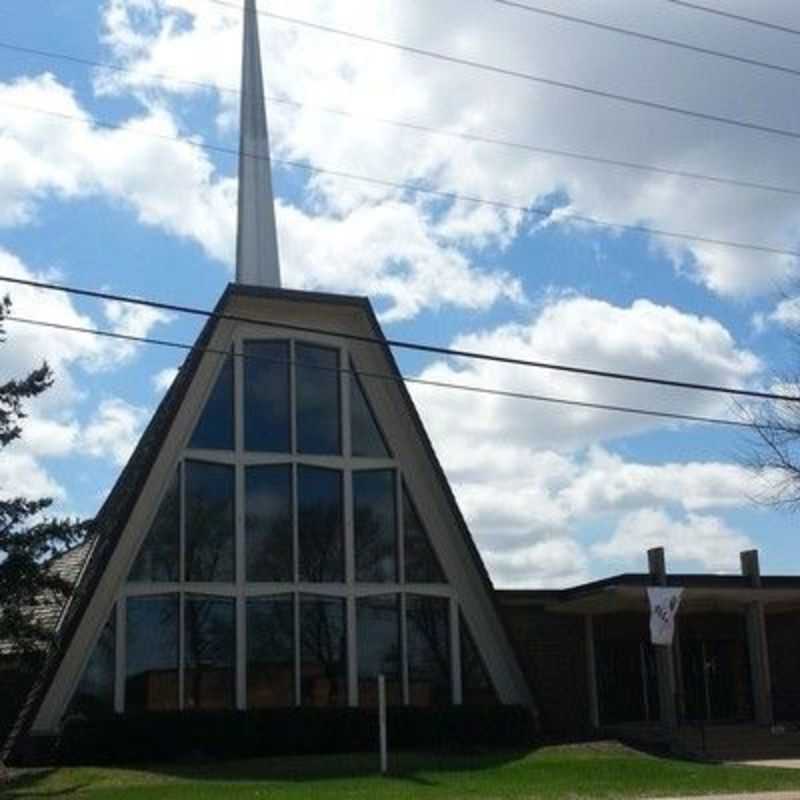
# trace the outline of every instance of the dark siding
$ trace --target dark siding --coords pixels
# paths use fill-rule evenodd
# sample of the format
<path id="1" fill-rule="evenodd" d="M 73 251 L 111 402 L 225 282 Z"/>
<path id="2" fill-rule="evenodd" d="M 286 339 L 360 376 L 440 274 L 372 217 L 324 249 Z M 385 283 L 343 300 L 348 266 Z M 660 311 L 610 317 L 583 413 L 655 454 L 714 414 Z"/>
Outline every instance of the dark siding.
<path id="1" fill-rule="evenodd" d="M 777 721 L 797 721 L 800 717 L 800 612 L 766 614 L 766 626 L 772 690 L 774 716 Z"/>
<path id="2" fill-rule="evenodd" d="M 585 733 L 589 728 L 589 707 L 584 624 L 582 617 L 547 613 L 539 607 L 506 605 L 501 603 L 500 610 L 538 707 L 543 733 L 557 735 Z"/>

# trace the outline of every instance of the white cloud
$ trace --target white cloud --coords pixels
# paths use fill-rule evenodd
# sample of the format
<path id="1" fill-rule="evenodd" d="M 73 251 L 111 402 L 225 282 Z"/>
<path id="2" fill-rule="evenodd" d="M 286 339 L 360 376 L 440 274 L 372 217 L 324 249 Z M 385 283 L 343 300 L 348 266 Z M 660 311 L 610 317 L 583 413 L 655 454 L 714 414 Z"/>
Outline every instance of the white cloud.
<path id="1" fill-rule="evenodd" d="M 748 505 L 763 476 L 736 464 L 716 461 L 642 463 L 609 451 L 607 443 L 660 428 L 688 428 L 670 421 L 553 405 L 416 385 L 410 387 L 464 512 L 497 582 L 503 585 L 562 585 L 588 571 L 580 538 L 587 527 L 642 508 L 662 508 L 698 521 L 698 512 L 723 511 Z M 759 375 L 760 363 L 752 353 L 740 348 L 721 323 L 641 300 L 624 307 L 579 296 L 549 298 L 527 324 L 506 325 L 458 339 L 453 346 L 510 357 L 693 380 L 742 387 Z M 556 373 L 491 362 L 458 359 L 435 362 L 421 372 L 423 378 L 511 391 L 699 414 L 727 414 L 726 400 L 710 395 Z M 729 558 L 738 558 L 738 541 L 722 537 L 717 550 L 730 546 Z M 716 566 L 723 560 L 718 552 L 708 561 Z M 644 553 L 645 543 L 637 543 L 636 555 Z M 671 538 L 657 543 L 669 546 L 677 539 Z"/>
<path id="2" fill-rule="evenodd" d="M 178 373 L 177 368 L 164 368 L 153 375 L 152 381 L 155 391 L 159 394 L 163 394 L 169 389 Z"/>
<path id="3" fill-rule="evenodd" d="M 586 581 L 589 576 L 588 559 L 582 547 L 572 539 L 556 539 L 544 541 L 510 552 L 488 551 L 484 553 L 485 560 L 493 575 L 496 585 L 500 588 L 555 588 L 576 585 Z"/>
<path id="4" fill-rule="evenodd" d="M 374 124 L 368 118 L 383 117 L 676 169 L 782 185 L 792 173 L 795 143 L 790 140 L 611 101 L 422 58 L 262 18 L 264 58 L 270 93 L 303 101 L 303 108 L 273 104 L 270 111 L 276 154 L 342 170 L 400 181 L 421 181 L 440 189 L 527 205 L 560 195 L 573 213 L 621 222 L 794 250 L 800 207 L 797 197 L 537 155 L 529 151 L 461 141 Z M 794 97 L 796 78 L 629 39 L 603 32 L 473 0 L 397 5 L 389 0 L 360 5 L 326 3 L 321 0 L 275 0 L 269 10 L 465 58 L 723 116 L 738 117 L 789 129 L 800 129 Z M 210 9 L 196 0 L 110 0 L 106 5 L 106 44 L 137 72 L 104 77 L 104 90 L 135 91 L 148 98 L 199 93 L 200 89 L 183 84 L 165 85 L 144 74 L 165 73 L 236 88 L 239 78 L 240 10 Z M 797 272 L 796 258 L 655 236 L 654 243 L 674 261 L 675 268 L 723 296 L 771 291 Z M 685 10 L 666 7 L 656 10 L 621 0 L 606 0 L 586 15 L 646 32 L 787 63 L 794 61 L 790 45 L 751 27 L 728 28 L 709 16 L 697 16 L 688 31 Z M 461 246 L 508 245 L 523 228 L 518 212 L 438 202 L 446 211 L 437 229 L 441 238 Z M 318 175 L 309 184 L 316 212 L 336 216 L 396 195 L 394 190 Z M 234 120 L 236 94 L 220 94 L 220 121 Z M 748 0 L 759 14 L 781 15 L 780 0 Z M 354 111 L 356 119 L 320 113 L 319 105 Z M 559 225 L 589 232 L 593 229 L 573 224 L 561 214 Z M 555 0 L 543 0 L 546 7 L 559 8 Z"/>
<path id="5" fill-rule="evenodd" d="M 126 462 L 137 442 L 149 415 L 148 410 L 131 404 L 120 398 L 109 398 L 100 403 L 97 413 L 82 432 L 81 445 L 90 456 L 110 459 L 120 466 Z"/>
<path id="6" fill-rule="evenodd" d="M 683 519 L 677 519 L 660 509 L 642 508 L 624 516 L 609 540 L 593 545 L 591 553 L 609 559 L 616 559 L 628 562 L 640 562 L 646 549 L 657 546 L 664 546 L 671 561 L 690 562 L 704 570 L 734 571 L 738 568 L 740 551 L 752 548 L 752 542 L 749 537 L 729 527 L 725 521 L 717 516 L 689 514 Z"/>
<path id="7" fill-rule="evenodd" d="M 0 461 L 0 497 L 7 499 L 15 497 L 25 497 L 31 499 L 37 499 L 48 497 L 58 500 L 66 500 L 66 492 L 62 486 L 50 476 L 39 461 L 31 454 L 23 451 L 15 445 L 9 445 L 3 451 L 3 455 Z"/>
<path id="8" fill-rule="evenodd" d="M 18 323 L 12 319 L 5 322 L 6 341 L 0 345 L 0 383 L 23 376 L 46 361 L 53 372 L 53 386 L 26 404 L 21 438 L 3 449 L 0 488 L 7 493 L 22 492 L 32 497 L 51 496 L 60 501 L 68 501 L 66 489 L 48 473 L 47 460 L 88 454 L 93 457 L 110 459 L 118 465 L 123 462 L 145 420 L 146 412 L 119 399 L 107 400 L 101 403 L 95 416 L 88 424 L 83 424 L 81 410 L 94 401 L 92 388 L 97 385 L 99 372 L 116 370 L 130 363 L 137 353 L 135 345 L 88 334 L 60 331 L 56 334 L 48 327 Z M 69 325 L 93 330 L 99 327 L 92 317 L 78 311 L 68 295 L 7 283 L 1 290 L 8 291 L 12 301 L 11 315 L 43 322 Z M 154 326 L 168 322 L 169 316 L 159 311 L 108 304 L 103 307 L 103 316 L 112 330 L 135 335 L 148 335 Z M 0 248 L 0 274 L 21 279 L 46 280 L 57 276 L 53 273 L 33 271 L 12 254 Z M 83 373 L 90 373 L 91 381 L 85 380 Z"/>
<path id="9" fill-rule="evenodd" d="M 456 338 L 453 347 L 514 358 L 738 387 L 754 377 L 762 366 L 754 354 L 739 348 L 728 331 L 716 320 L 684 313 L 646 300 L 637 300 L 626 308 L 586 297 L 568 297 L 551 300 L 527 324 L 511 324 Z M 416 385 L 412 390 L 436 443 L 442 442 L 448 467 L 456 472 L 481 470 L 479 447 L 476 455 L 476 440 L 501 447 L 508 442 L 531 448 L 569 449 L 670 424 L 657 419 L 591 409 L 567 407 Z M 489 361 L 455 360 L 435 362 L 420 373 L 424 379 L 567 399 L 692 414 L 725 414 L 728 401 L 718 395 L 582 376 Z M 503 459 L 494 448 L 485 456 L 497 462 Z"/>

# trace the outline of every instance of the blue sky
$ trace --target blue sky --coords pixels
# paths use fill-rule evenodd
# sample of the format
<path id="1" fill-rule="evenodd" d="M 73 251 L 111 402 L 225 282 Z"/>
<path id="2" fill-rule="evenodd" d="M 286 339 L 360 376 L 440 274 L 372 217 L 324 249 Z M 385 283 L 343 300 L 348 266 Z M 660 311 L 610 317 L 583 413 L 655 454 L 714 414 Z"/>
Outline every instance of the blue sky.
<path id="1" fill-rule="evenodd" d="M 557 213 L 547 220 L 467 202 L 448 202 L 278 166 L 274 174 L 283 275 L 287 286 L 370 295 L 390 336 L 587 366 L 754 387 L 769 386 L 795 364 L 789 331 L 798 318 L 795 258 L 578 225 Z M 207 0 L 54 0 L 0 9 L 3 42 L 126 66 L 120 73 L 0 49 L 0 274 L 52 278 L 74 285 L 211 308 L 232 274 L 236 159 L 169 139 L 187 137 L 235 149 L 238 139 L 236 94 L 155 79 L 161 74 L 224 87 L 238 86 L 240 13 Z M 792 195 L 712 184 L 418 133 L 374 122 L 379 117 L 677 169 L 800 188 L 795 141 L 625 105 L 403 54 L 263 18 L 262 44 L 269 95 L 301 101 L 303 107 L 269 104 L 274 155 L 344 171 L 523 205 L 545 205 L 622 223 L 797 250 L 800 199 Z M 736 569 L 739 549 L 757 545 L 767 572 L 800 572 L 795 516 L 755 505 L 749 499 L 760 478 L 740 464 L 748 440 L 736 430 L 672 424 L 417 387 L 413 392 L 493 576 L 499 585 L 554 586 L 643 566 L 646 547 L 665 543 L 671 568 L 691 571 Z M 800 131 L 795 77 L 683 52 L 505 8 L 488 0 L 455 2 L 276 0 L 263 9 L 578 84 Z M 45 355 L 56 370 L 57 387 L 33 409 L 25 438 L 3 455 L 0 490 L 54 494 L 64 512 L 94 514 L 182 356 L 172 351 L 53 333 L 9 323 L 9 340 L 0 350 L 0 379 L 25 371 Z M 405 373 L 513 390 L 722 416 L 732 411 L 726 399 L 482 364 L 463 364 L 398 352 Z M 655 2 L 569 0 L 568 13 L 799 68 L 793 37 Z M 186 341 L 198 331 L 197 320 L 12 289 L 17 314 Z M 731 0 L 725 7 L 800 28 L 800 11 L 788 0 Z M 137 128 L 140 134 L 102 129 L 97 121 Z M 353 117 L 326 114 L 319 106 L 346 109 Z M 21 108 L 52 110 L 74 121 Z"/>

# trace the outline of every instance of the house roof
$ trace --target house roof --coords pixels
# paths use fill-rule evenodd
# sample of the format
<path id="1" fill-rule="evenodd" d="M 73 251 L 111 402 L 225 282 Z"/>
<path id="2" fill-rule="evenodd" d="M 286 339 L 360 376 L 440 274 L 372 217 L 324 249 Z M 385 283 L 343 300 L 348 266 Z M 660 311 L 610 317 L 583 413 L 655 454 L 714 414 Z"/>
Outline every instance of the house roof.
<path id="1" fill-rule="evenodd" d="M 398 379 L 397 386 L 408 408 L 419 438 L 433 465 L 477 570 L 498 612 L 492 583 L 411 397 L 405 385 L 369 300 L 363 297 L 233 284 L 229 283 L 169 389 L 162 400 L 91 526 L 94 545 L 71 600 L 59 623 L 58 635 L 47 657 L 41 674 L 29 694 L 1 755 L 7 757 L 25 737 L 52 682 L 121 536 L 196 372 L 204 352 L 221 317 L 247 322 L 247 318 L 226 314 L 225 309 L 234 297 L 262 298 L 355 307 L 364 313 L 370 324 L 374 338 L 381 343 L 392 372 Z M 504 625 L 501 616 L 497 613 L 499 624 Z"/>
<path id="2" fill-rule="evenodd" d="M 48 566 L 48 571 L 72 587 L 76 585 L 90 553 L 93 541 L 90 537 L 86 540 L 52 559 Z M 29 611 L 33 622 L 39 625 L 44 632 L 53 634 L 58 628 L 60 619 L 69 602 L 69 598 L 63 598 L 49 593 L 38 598 L 36 605 L 30 607 Z M 14 642 L 7 640 L 0 642 L 0 657 L 14 655 L 19 649 Z"/>
<path id="3" fill-rule="evenodd" d="M 650 573 L 625 573 L 565 589 L 527 590 L 498 590 L 496 594 L 501 606 L 536 607 L 558 613 L 599 613 L 638 610 L 646 607 L 646 587 L 656 585 Z M 686 601 L 683 605 L 688 609 L 705 610 L 709 607 L 730 608 L 744 605 L 756 599 L 775 606 L 800 605 L 800 576 L 761 576 L 759 585 L 754 585 L 749 576 L 712 574 L 673 573 L 667 575 L 666 587 L 684 588 Z"/>

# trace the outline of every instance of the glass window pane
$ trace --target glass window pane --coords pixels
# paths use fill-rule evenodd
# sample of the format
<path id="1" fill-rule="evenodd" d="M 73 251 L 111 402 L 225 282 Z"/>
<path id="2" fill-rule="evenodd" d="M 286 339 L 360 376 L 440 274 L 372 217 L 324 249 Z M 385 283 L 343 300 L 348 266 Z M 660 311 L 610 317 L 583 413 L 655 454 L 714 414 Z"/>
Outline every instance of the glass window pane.
<path id="1" fill-rule="evenodd" d="M 235 700 L 235 686 L 236 632 L 234 599 L 203 596 L 187 596 L 185 601 L 184 620 L 185 629 L 184 638 L 184 708 L 207 710 L 233 708 Z"/>
<path id="2" fill-rule="evenodd" d="M 180 513 L 179 471 L 176 471 L 164 496 L 145 540 L 129 574 L 129 581 L 138 582 L 160 582 L 177 581 L 179 577 L 179 537 Z"/>
<path id="3" fill-rule="evenodd" d="M 247 703 L 249 708 L 288 706 L 295 705 L 294 600 L 292 594 L 273 597 L 251 599 L 247 601 Z"/>
<path id="4" fill-rule="evenodd" d="M 463 704 L 474 706 L 492 706 L 497 704 L 497 696 L 481 656 L 470 632 L 464 617 L 460 615 L 459 627 L 460 631 L 460 651 L 462 690 Z"/>
<path id="5" fill-rule="evenodd" d="M 246 575 L 248 581 L 281 582 L 293 581 L 294 567 L 293 557 L 292 492 L 291 466 L 287 465 L 249 467 L 246 470 L 245 502 L 246 512 L 245 532 L 246 540 Z"/>
<path id="6" fill-rule="evenodd" d="M 395 472 L 391 470 L 374 470 L 353 473 L 355 555 L 357 580 L 367 582 L 397 581 L 397 536 L 395 490 Z"/>
<path id="7" fill-rule="evenodd" d="M 386 679 L 387 704 L 402 705 L 401 658 L 399 600 L 398 595 L 386 595 L 377 597 L 359 598 L 357 602 L 357 633 L 359 689 L 359 705 L 363 707 L 377 706 L 377 676 L 383 674 Z"/>
<path id="8" fill-rule="evenodd" d="M 301 659 L 301 704 L 311 706 L 341 706 L 347 703 L 347 656 L 345 603 L 344 599 L 303 595 L 300 603 Z"/>
<path id="9" fill-rule="evenodd" d="M 298 469 L 298 517 L 300 560 L 300 579 L 304 581 L 325 582 L 342 582 L 344 578 L 344 546 L 342 496 L 342 476 L 341 471 L 301 466 Z"/>
<path id="10" fill-rule="evenodd" d="M 108 619 L 93 650 L 69 707 L 67 715 L 79 715 L 89 717 L 112 713 L 114 708 L 115 662 L 115 608 Z"/>
<path id="11" fill-rule="evenodd" d="M 290 400 L 289 391 L 290 359 L 288 342 L 264 341 L 245 341 L 244 346 L 244 425 L 245 449 L 251 451 L 290 452 Z"/>
<path id="12" fill-rule="evenodd" d="M 404 487 L 403 498 L 403 517 L 405 533 L 404 542 L 405 572 L 405 582 L 410 583 L 445 583 L 446 579 L 438 559 L 430 543 L 428 535 L 410 498 L 408 491 Z"/>
<path id="13" fill-rule="evenodd" d="M 187 461 L 185 465 L 186 519 L 186 581 L 222 582 L 234 580 L 234 491 L 235 475 L 233 466 L 194 461 Z"/>
<path id="14" fill-rule="evenodd" d="M 451 684 L 449 599 L 408 595 L 406 602 L 409 691 L 410 705 L 428 707 L 449 705 L 452 701 Z"/>
<path id="15" fill-rule="evenodd" d="M 125 712 L 174 710 L 178 707 L 178 638 L 179 616 L 177 594 L 142 597 L 128 597 L 126 611 L 126 679 Z"/>
<path id="16" fill-rule="evenodd" d="M 233 396 L 234 392 L 233 361 L 232 356 L 226 356 L 214 387 L 208 399 L 189 443 L 189 448 L 230 450 L 234 448 Z"/>
<path id="17" fill-rule="evenodd" d="M 386 458 L 390 456 L 383 437 L 367 399 L 359 378 L 351 371 L 355 368 L 351 365 L 350 387 L 351 391 L 350 407 L 351 413 L 351 425 L 352 455 L 356 457 L 369 457 Z"/>
<path id="18" fill-rule="evenodd" d="M 296 343 L 295 348 L 296 394 L 297 446 L 298 452 L 308 454 L 341 454 L 340 419 L 340 398 L 339 355 L 337 350 Z"/>

